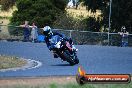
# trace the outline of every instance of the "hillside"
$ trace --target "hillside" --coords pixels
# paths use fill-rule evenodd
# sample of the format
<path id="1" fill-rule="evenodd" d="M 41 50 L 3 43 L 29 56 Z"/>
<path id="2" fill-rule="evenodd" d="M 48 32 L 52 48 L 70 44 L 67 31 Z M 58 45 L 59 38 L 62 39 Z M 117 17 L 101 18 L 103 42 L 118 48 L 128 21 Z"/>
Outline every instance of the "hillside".
<path id="1" fill-rule="evenodd" d="M 13 12 L 14 11 L 18 9 L 14 6 L 13 8 L 9 9 L 9 11 L 0 11 L 0 17 L 11 17 Z"/>
<path id="2" fill-rule="evenodd" d="M 73 8 L 67 8 L 66 11 L 74 17 L 76 18 L 77 17 L 81 17 L 79 16 L 84 17 L 97 17 L 102 13 L 99 11 L 95 12 L 97 13 L 93 13 L 90 11 L 86 10 L 86 7 L 81 4 L 80 4 L 77 9 Z"/>

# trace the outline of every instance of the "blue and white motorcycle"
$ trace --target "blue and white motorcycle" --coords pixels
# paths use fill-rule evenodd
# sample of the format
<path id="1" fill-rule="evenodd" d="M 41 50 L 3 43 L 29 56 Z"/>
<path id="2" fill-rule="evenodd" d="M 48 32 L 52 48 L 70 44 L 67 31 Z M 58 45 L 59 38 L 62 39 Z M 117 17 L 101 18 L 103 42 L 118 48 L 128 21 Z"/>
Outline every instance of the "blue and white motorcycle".
<path id="1" fill-rule="evenodd" d="M 70 65 L 74 65 L 79 63 L 79 60 L 77 56 L 77 51 L 72 49 L 72 45 L 68 42 L 70 41 L 67 41 L 61 37 L 57 35 L 54 36 L 53 35 L 50 41 L 53 48 L 53 52 L 54 50 L 56 54 L 64 61 L 65 61 L 69 62 Z"/>

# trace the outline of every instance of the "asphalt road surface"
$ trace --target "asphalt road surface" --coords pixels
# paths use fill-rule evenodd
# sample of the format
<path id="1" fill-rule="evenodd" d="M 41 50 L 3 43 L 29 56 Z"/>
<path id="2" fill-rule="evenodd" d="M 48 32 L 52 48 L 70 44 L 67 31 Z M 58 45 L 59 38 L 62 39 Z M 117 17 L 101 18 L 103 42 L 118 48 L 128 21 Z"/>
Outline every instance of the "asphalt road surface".
<path id="1" fill-rule="evenodd" d="M 52 53 L 49 51 L 44 43 L 38 43 L 20 42 L 6 42 L 0 41 L 0 55 L 5 55 L 21 57 L 28 59 L 37 60 L 35 61 L 39 61 L 43 64 L 41 66 L 37 68 L 21 70 L 0 72 L 0 77 L 26 77 L 30 76 L 31 77 L 38 76 L 42 76 L 67 75 L 76 75 L 78 71 L 78 67 L 81 65 L 88 74 L 94 73 L 95 74 L 113 74 L 111 73 L 118 74 L 131 74 L 132 72 L 132 48 L 128 47 L 118 47 L 106 46 L 88 45 L 77 45 L 75 46 L 79 49 L 78 53 L 78 57 L 80 61 L 80 64 L 73 66 L 68 66 L 70 65 L 66 62 L 63 62 L 59 59 L 54 59 Z"/>

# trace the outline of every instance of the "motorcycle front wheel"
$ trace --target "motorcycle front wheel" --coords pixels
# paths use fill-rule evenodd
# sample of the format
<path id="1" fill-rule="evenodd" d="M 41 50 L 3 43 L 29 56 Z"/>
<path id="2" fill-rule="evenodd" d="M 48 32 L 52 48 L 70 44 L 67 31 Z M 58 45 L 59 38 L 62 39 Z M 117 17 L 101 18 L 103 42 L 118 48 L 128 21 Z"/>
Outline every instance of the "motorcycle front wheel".
<path id="1" fill-rule="evenodd" d="M 70 62 L 68 63 L 72 66 L 79 63 L 79 58 L 78 60 L 77 56 L 72 56 L 67 52 L 63 52 L 63 54 L 67 62 Z"/>

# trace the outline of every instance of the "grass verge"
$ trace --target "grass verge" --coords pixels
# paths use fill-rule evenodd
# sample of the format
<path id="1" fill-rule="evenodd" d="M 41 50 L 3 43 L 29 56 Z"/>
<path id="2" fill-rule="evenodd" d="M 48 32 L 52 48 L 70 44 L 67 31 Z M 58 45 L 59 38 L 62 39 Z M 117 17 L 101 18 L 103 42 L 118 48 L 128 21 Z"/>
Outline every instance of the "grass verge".
<path id="1" fill-rule="evenodd" d="M 17 57 L 13 57 L 5 56 L 0 56 L 0 69 L 6 69 L 11 68 L 20 67 L 26 64 L 27 62 L 24 60 Z"/>
<path id="2" fill-rule="evenodd" d="M 34 78 L 29 78 L 13 79 L 15 78 L 11 79 L 1 79 L 0 82 L 0 88 L 132 88 L 132 82 L 128 84 L 89 84 L 81 85 L 77 84 L 76 79 L 75 81 L 75 77 L 58 77 L 54 76 L 56 77 L 42 77 L 38 78 L 40 77 Z"/>
<path id="3" fill-rule="evenodd" d="M 28 85 L 18 85 L 8 86 L 10 85 L 6 86 L 1 87 L 3 86 L 0 87 L 1 88 L 132 88 L 132 83 L 128 84 L 86 84 L 81 86 L 81 85 L 76 84 L 72 84 L 60 85 L 53 83 L 54 84 L 44 85 L 38 85 L 34 86 Z"/>

